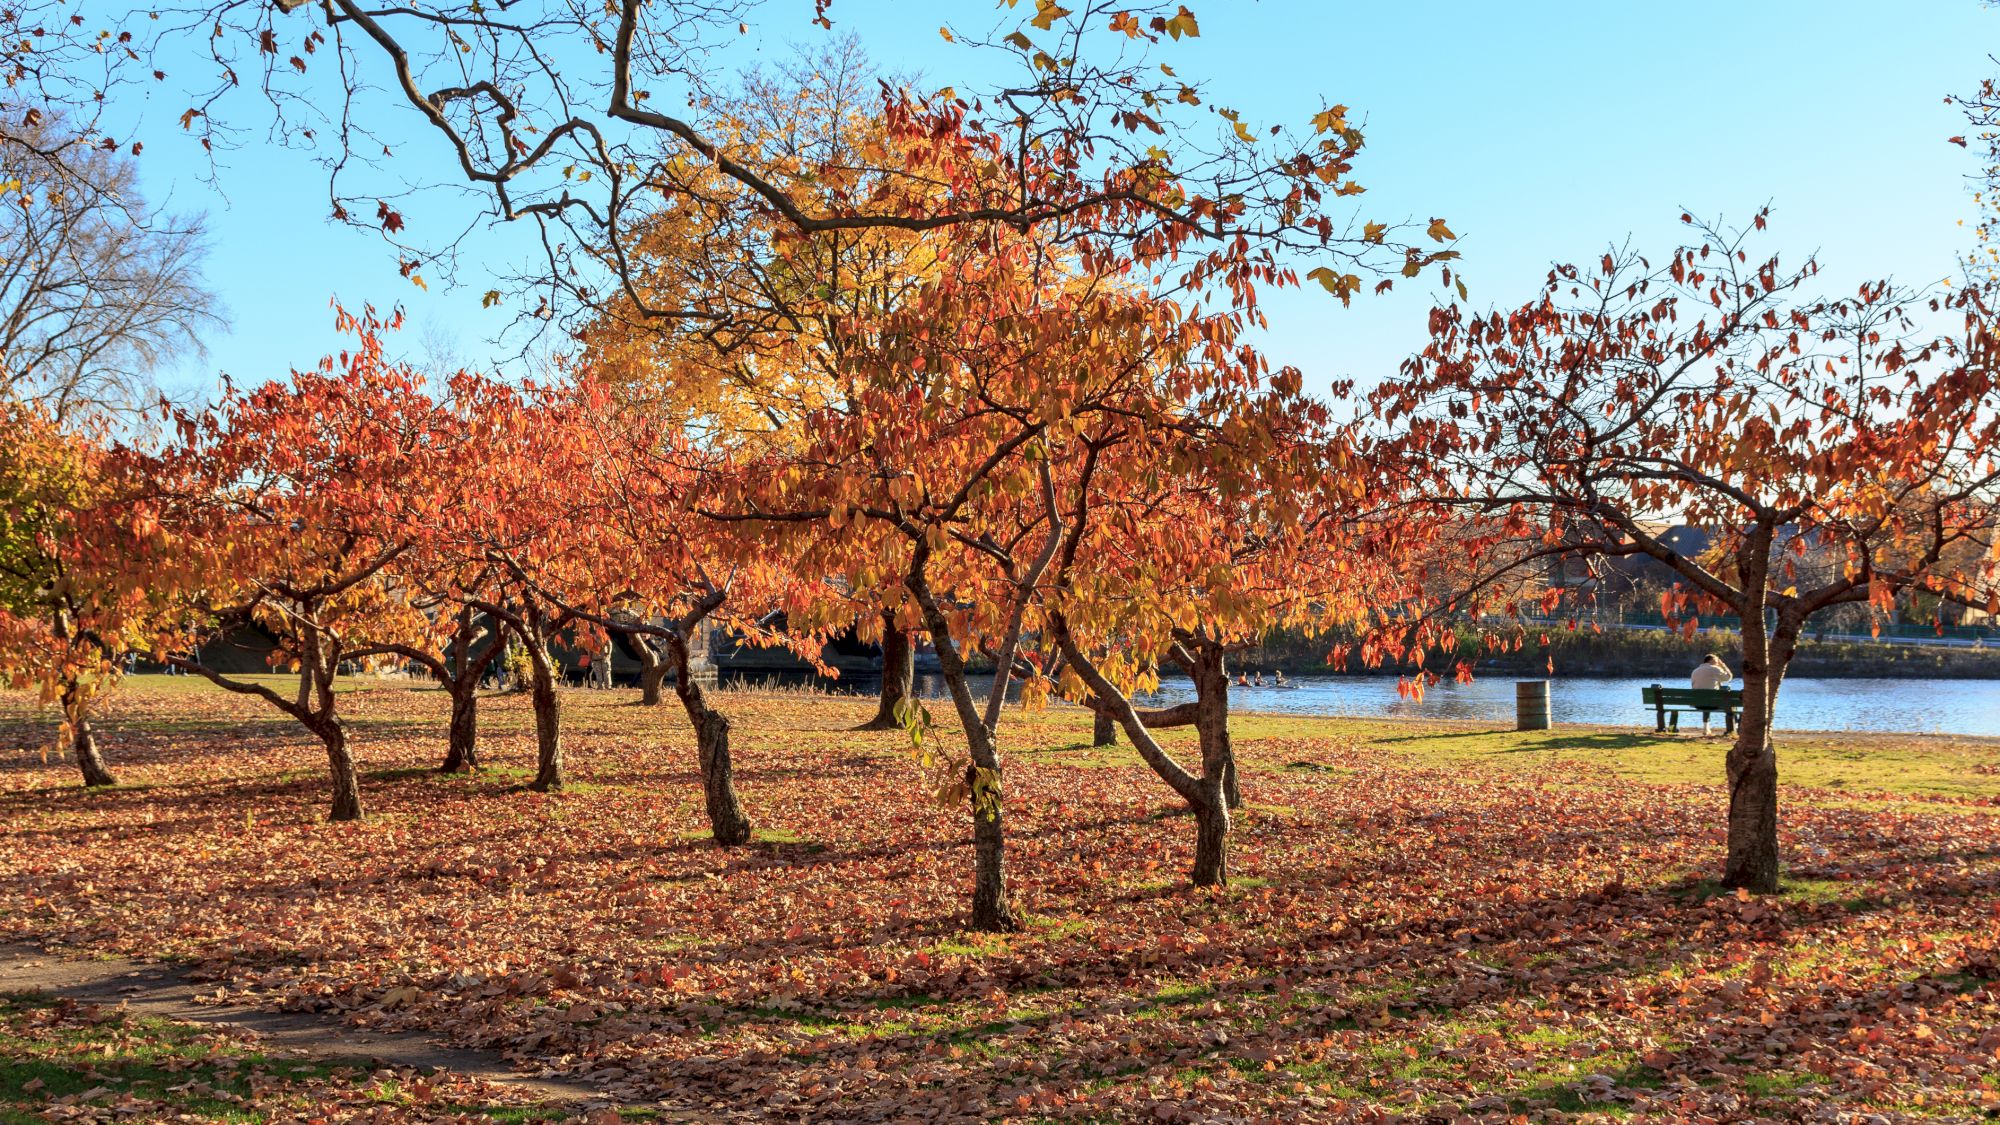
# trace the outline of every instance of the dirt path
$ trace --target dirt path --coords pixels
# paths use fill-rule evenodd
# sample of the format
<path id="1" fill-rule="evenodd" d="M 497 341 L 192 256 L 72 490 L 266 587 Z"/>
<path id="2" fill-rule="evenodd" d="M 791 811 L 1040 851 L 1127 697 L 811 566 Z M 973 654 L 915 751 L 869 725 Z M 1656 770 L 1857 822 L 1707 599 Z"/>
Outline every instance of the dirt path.
<path id="1" fill-rule="evenodd" d="M 27 945 L 0 944 L 0 992 L 39 993 L 102 1004 L 126 1004 L 134 1014 L 251 1031 L 274 1047 L 319 1059 L 448 1071 L 455 1074 L 522 1091 L 538 1099 L 577 1112 L 618 1104 L 591 1084 L 557 1077 L 529 1077 L 516 1072 L 498 1053 L 441 1046 L 416 1033 L 379 1033 L 354 1027 L 315 1013 L 286 1013 L 196 1003 L 197 988 L 177 967 L 118 959 L 83 961 L 65 959 Z"/>

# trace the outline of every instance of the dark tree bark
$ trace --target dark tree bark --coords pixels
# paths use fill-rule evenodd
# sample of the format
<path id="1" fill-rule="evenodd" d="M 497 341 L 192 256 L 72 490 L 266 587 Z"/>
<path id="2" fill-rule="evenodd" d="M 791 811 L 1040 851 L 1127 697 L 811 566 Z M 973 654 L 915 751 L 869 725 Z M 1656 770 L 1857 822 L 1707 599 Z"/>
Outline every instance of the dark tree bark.
<path id="1" fill-rule="evenodd" d="M 478 690 L 481 679 L 501 649 L 501 636 L 494 635 L 485 652 L 475 657 L 471 649 L 482 631 L 476 620 L 473 606 L 461 606 L 447 665 L 435 667 L 450 694 L 451 706 L 447 753 L 439 768 L 440 772 L 451 773 L 477 770 L 480 766 L 477 733 Z"/>
<path id="2" fill-rule="evenodd" d="M 98 746 L 90 720 L 88 706 L 81 685 L 71 682 L 64 690 L 61 703 L 69 728 L 71 746 L 85 786 L 98 787 L 116 785 L 116 780 Z"/>
<path id="3" fill-rule="evenodd" d="M 1220 778 L 1203 777 L 1200 781 L 1202 793 L 1199 801 L 1192 803 L 1197 825 L 1197 843 L 1190 876 L 1191 884 L 1199 887 L 1227 885 L 1228 879 L 1228 850 L 1232 823 Z"/>
<path id="4" fill-rule="evenodd" d="M 1117 720 L 1108 712 L 1100 710 L 1093 713 L 1093 737 L 1092 746 L 1097 747 L 1104 747 L 1116 745 Z"/>
<path id="5" fill-rule="evenodd" d="M 561 736 L 561 703 L 555 680 L 555 662 L 538 625 L 529 625 L 534 638 L 522 637 L 531 664 L 531 694 L 536 730 L 537 752 L 537 773 L 529 788 L 539 792 L 560 791 L 566 782 L 565 765 Z M 539 619 L 539 613 L 529 611 L 532 618 Z"/>
<path id="6" fill-rule="evenodd" d="M 1197 687 L 1196 721 L 1205 778 L 1214 777 L 1228 809 L 1240 808 L 1242 801 L 1231 737 L 1228 729 L 1229 685 L 1225 650 L 1222 645 L 1202 637 L 1189 635 L 1182 646 L 1191 650 L 1192 660 L 1189 669 Z"/>
<path id="7" fill-rule="evenodd" d="M 451 698 L 451 712 L 449 724 L 447 753 L 439 768 L 442 773 L 476 771 L 479 767 L 477 729 L 477 681 L 452 680 L 447 685 Z"/>
<path id="8" fill-rule="evenodd" d="M 336 822 L 361 820 L 363 814 L 358 773 L 354 759 L 348 745 L 344 726 L 340 720 L 330 717 L 308 724 L 324 745 L 328 756 L 332 787 L 332 801 L 329 820 Z"/>
<path id="9" fill-rule="evenodd" d="M 914 654 L 909 633 L 898 626 L 894 611 L 885 611 L 882 615 L 882 680 L 876 715 L 859 729 L 866 730 L 895 730 L 904 727 L 899 711 L 914 692 Z"/>
<path id="10" fill-rule="evenodd" d="M 572 621 L 572 612 L 566 609 L 554 612 L 535 598 L 527 598 L 518 612 L 485 602 L 477 606 L 504 623 L 509 637 L 522 645 L 529 662 L 528 682 L 535 721 L 537 749 L 537 773 L 529 788 L 539 792 L 561 791 L 566 781 L 566 768 L 561 737 L 561 706 L 557 683 L 558 669 L 549 643 Z"/>
<path id="11" fill-rule="evenodd" d="M 752 826 L 733 788 L 733 765 L 729 742 L 730 725 L 727 717 L 710 707 L 692 668 L 688 641 L 681 631 L 665 639 L 674 665 L 676 690 L 696 734 L 699 765 L 703 781 L 706 810 L 715 843 L 723 847 L 739 846 L 751 840 Z"/>
<path id="12" fill-rule="evenodd" d="M 1760 894 L 1776 893 L 1779 888 L 1778 807 L 1778 769 L 1771 724 L 1776 698 L 1803 623 L 1781 614 L 1776 637 L 1767 628 L 1761 595 L 1771 536 L 1768 531 L 1750 536 L 1743 553 L 1748 563 L 1745 586 L 1751 592 L 1740 618 L 1743 643 L 1743 705 L 1735 740 L 1725 760 L 1729 789 L 1727 849 L 1723 885 Z"/>
<path id="13" fill-rule="evenodd" d="M 642 704 L 658 703 L 662 681 L 671 672 L 676 692 L 696 734 L 698 767 L 703 780 L 705 808 L 714 842 L 727 848 L 750 842 L 753 828 L 734 789 L 733 766 L 729 738 L 731 727 L 727 717 L 711 706 L 694 664 L 697 638 L 709 617 L 727 601 L 728 587 L 711 585 L 704 578 L 696 590 L 700 595 L 681 617 L 661 626 L 632 618 L 615 619 L 564 606 L 564 613 L 581 615 L 609 631 L 629 636 L 640 655 Z"/>

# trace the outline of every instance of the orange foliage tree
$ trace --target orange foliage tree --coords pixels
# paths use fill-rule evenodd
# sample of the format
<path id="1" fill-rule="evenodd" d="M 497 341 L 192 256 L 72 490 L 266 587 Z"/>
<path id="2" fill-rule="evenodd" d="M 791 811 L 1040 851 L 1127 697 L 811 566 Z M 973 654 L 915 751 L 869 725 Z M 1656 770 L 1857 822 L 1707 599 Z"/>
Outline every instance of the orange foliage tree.
<path id="1" fill-rule="evenodd" d="M 2000 511 L 2000 397 L 1978 292 L 1919 293 L 1871 282 L 1847 298 L 1814 299 L 1804 292 L 1816 270 L 1750 256 L 1752 233 L 1693 223 L 1695 238 L 1657 266 L 1633 252 L 1610 252 L 1592 269 L 1564 266 L 1552 271 L 1541 296 L 1519 308 L 1479 315 L 1454 306 L 1433 311 L 1431 344 L 1373 396 L 1378 417 L 1397 430 L 1412 484 L 1445 516 L 1472 511 L 1465 551 L 1490 561 L 1460 593 L 1468 607 L 1514 576 L 1551 558 L 1651 558 L 1673 570 L 1682 585 L 1664 601 L 1670 616 L 1725 612 L 1739 621 L 1744 647 L 1742 723 L 1725 762 L 1730 795 L 1725 885 L 1769 893 L 1778 887 L 1777 757 L 1772 732 L 1781 683 L 1810 617 L 1845 603 L 1889 607 L 1916 589 L 1950 600 L 1995 604 L 1990 555 Z M 1714 535 L 1714 549 L 1697 558 L 1678 553 L 1656 533 L 1661 520 L 1694 523 Z"/>
<path id="2" fill-rule="evenodd" d="M 438 416 L 418 374 L 384 359 L 380 333 L 396 323 L 340 312 L 339 326 L 356 335 L 356 347 L 303 372 L 245 393 L 230 389 L 216 409 L 177 417 L 179 437 L 158 465 L 164 521 L 200 578 L 183 591 L 178 636 L 169 643 L 171 661 L 229 691 L 261 698 L 308 729 L 326 749 L 332 781 L 331 820 L 359 820 L 363 810 L 356 766 L 338 710 L 335 678 L 344 663 L 382 655 L 381 642 L 407 642 L 427 627 L 422 615 L 387 579 L 387 567 L 410 547 L 401 529 L 440 515 L 446 499 L 421 484 L 436 474 Z M 255 629 L 273 637 L 272 665 L 296 671 L 297 687 L 289 696 L 260 681 L 201 662 L 202 645 Z"/>
<path id="3" fill-rule="evenodd" d="M 1228 731 L 1229 653 L 1256 646 L 1276 627 L 1312 630 L 1362 621 L 1397 600 L 1393 574 L 1374 564 L 1354 524 L 1375 495 L 1323 402 L 1299 394 L 1299 372 L 1282 371 L 1261 391 L 1261 357 L 1237 345 L 1229 321 L 1183 324 L 1183 344 L 1168 356 L 1176 368 L 1141 414 L 1137 402 L 1109 414 L 1059 459 L 1070 486 L 1056 491 L 1063 541 L 1049 585 L 1049 625 L 1067 666 L 1066 691 L 1120 724 L 1146 763 L 1190 806 L 1198 826 L 1192 880 L 1197 886 L 1226 883 L 1229 810 L 1241 804 L 1234 750 Z M 1193 682 L 1195 701 L 1156 712 L 1138 709 L 1132 695 L 1158 685 L 1161 668 L 1179 664 Z M 1195 725 L 1201 754 L 1198 773 L 1183 766 L 1156 740 L 1155 730 Z"/>

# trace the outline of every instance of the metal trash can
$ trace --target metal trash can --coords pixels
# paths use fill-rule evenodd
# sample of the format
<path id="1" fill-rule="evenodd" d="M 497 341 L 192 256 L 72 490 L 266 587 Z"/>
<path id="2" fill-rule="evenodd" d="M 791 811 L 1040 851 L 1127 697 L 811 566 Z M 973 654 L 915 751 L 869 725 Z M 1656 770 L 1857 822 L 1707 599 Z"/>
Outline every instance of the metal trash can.
<path id="1" fill-rule="evenodd" d="M 1549 680 L 1517 682 L 1517 731 L 1544 730 L 1551 728 Z"/>

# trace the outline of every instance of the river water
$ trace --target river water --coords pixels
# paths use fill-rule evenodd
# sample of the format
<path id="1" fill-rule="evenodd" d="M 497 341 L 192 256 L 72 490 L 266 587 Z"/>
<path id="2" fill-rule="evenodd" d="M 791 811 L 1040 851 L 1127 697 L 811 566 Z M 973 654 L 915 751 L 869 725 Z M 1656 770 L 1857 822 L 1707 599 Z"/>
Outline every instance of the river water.
<path id="1" fill-rule="evenodd" d="M 1788 679 L 1781 690 L 1776 727 L 1789 730 L 1936 733 L 2000 736 L 2000 680 L 1849 679 Z M 1393 677 L 1353 676 L 1298 679 L 1294 690 L 1231 688 L 1233 710 L 1364 718 L 1399 717 L 1513 723 L 1516 677 L 1482 677 L 1467 685 L 1449 681 L 1430 687 L 1420 703 L 1400 696 Z M 1554 723 L 1652 727 L 1654 713 L 1641 703 L 1641 689 L 1654 680 L 1617 678 L 1559 678 L 1551 680 L 1551 710 Z M 1193 698 L 1190 681 L 1169 679 L 1149 705 L 1169 705 Z M 923 694 L 942 698 L 942 682 L 937 676 L 923 676 Z M 1663 684 L 1686 686 L 1678 677 Z M 990 680 L 973 677 L 982 689 Z"/>

